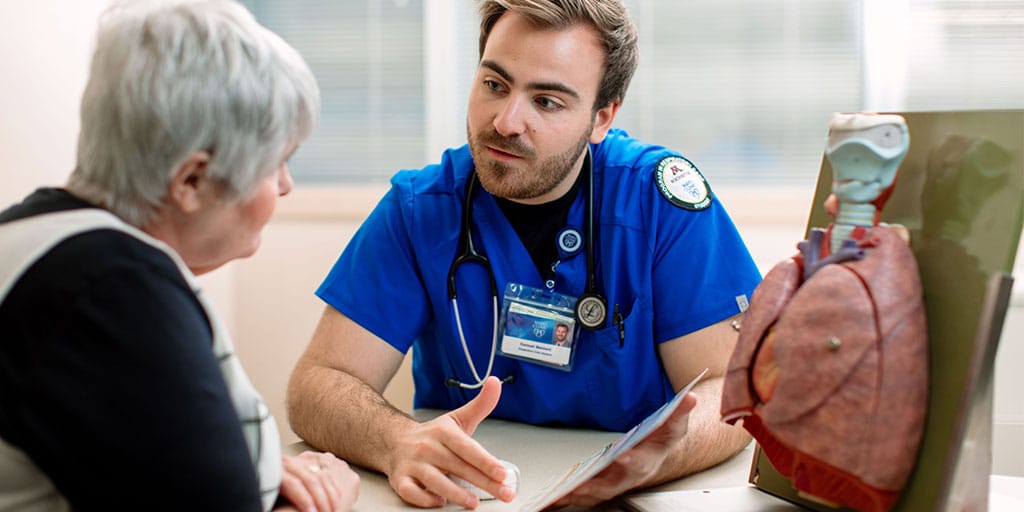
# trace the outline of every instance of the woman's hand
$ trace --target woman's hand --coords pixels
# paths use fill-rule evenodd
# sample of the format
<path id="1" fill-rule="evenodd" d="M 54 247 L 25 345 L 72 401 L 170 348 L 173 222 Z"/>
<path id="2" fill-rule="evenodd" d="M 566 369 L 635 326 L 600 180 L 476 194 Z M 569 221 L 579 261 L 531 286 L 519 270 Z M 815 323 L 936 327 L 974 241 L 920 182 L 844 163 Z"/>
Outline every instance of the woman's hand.
<path id="1" fill-rule="evenodd" d="M 296 456 L 284 456 L 282 462 L 282 476 L 279 499 L 283 499 L 290 505 L 274 510 L 286 510 L 291 507 L 302 512 L 342 512 L 351 510 L 359 495 L 359 477 L 347 464 L 330 453 L 306 451 Z"/>

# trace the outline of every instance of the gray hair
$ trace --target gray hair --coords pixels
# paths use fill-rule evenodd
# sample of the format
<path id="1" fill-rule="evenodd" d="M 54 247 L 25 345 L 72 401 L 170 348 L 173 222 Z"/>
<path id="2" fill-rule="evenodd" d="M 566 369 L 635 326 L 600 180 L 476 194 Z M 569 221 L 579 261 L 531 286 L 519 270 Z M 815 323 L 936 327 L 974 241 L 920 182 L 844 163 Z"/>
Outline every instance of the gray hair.
<path id="1" fill-rule="evenodd" d="M 637 67 L 639 51 L 637 29 L 624 4 L 619 0 L 482 0 L 479 6 L 481 20 L 479 40 L 479 53 L 482 58 L 490 32 L 500 17 L 507 11 L 514 11 L 525 17 L 538 27 L 545 28 L 563 29 L 579 24 L 586 24 L 595 28 L 604 46 L 605 58 L 603 73 L 593 108 L 597 110 L 614 101 L 622 101 Z"/>
<path id="2" fill-rule="evenodd" d="M 68 189 L 86 200 L 109 209 L 131 225 L 142 226 L 155 218 L 176 168 L 196 151 L 208 151 L 211 157 L 206 176 L 224 184 L 224 201 L 236 201 L 251 197 L 260 181 L 276 171 L 287 148 L 306 139 L 318 121 L 321 96 L 314 76 L 298 52 L 255 20 L 250 12 L 233 0 L 147 0 L 116 3 L 102 15 L 89 78 L 82 100 L 77 165 L 68 182 Z"/>

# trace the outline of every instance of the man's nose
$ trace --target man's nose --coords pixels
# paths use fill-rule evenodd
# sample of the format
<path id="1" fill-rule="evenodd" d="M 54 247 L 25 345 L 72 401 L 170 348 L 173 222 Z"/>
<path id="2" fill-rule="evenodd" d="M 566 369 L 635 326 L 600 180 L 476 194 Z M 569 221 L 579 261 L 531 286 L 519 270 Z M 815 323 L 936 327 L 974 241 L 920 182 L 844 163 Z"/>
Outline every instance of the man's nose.
<path id="1" fill-rule="evenodd" d="M 493 124 L 496 131 L 503 136 L 509 137 L 521 134 L 525 131 L 524 106 L 522 101 L 514 96 L 509 96 L 506 101 L 502 109 L 498 113 L 495 118 Z"/>

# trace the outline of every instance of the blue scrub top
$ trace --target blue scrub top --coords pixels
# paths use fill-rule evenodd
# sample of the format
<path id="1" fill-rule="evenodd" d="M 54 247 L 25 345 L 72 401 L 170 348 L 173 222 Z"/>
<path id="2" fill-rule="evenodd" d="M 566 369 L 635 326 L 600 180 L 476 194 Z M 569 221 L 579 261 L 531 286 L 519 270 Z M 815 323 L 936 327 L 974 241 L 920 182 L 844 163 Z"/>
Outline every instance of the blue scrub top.
<path id="1" fill-rule="evenodd" d="M 670 399 L 674 393 L 657 353 L 657 345 L 733 316 L 760 281 L 760 274 L 727 213 L 716 198 L 706 210 L 692 211 L 674 205 L 659 192 L 654 175 L 659 160 L 680 154 L 634 140 L 621 130 L 612 130 L 602 143 L 593 145 L 597 290 L 608 300 L 609 318 L 605 328 L 594 331 L 581 330 L 573 343 L 575 358 L 571 373 L 496 354 L 492 375 L 515 378 L 503 388 L 501 398 L 492 416 L 535 424 L 557 424 L 625 432 Z M 474 397 L 479 391 L 445 386 L 448 377 L 475 383 L 459 339 L 452 306 L 447 296 L 447 274 L 458 247 L 467 180 L 474 166 L 467 146 L 445 151 L 440 164 L 395 174 L 391 188 L 349 243 L 316 293 L 320 298 L 403 353 L 413 348 L 414 408 L 455 409 Z M 493 196 L 478 186 L 472 204 L 472 237 L 478 251 L 489 257 L 498 289 L 498 308 L 506 282 L 514 282 L 544 289 L 544 281 Z M 491 350 L 493 310 L 489 278 L 481 265 L 463 264 L 456 273 L 459 313 L 476 371 L 485 372 Z M 580 251 L 558 264 L 554 291 L 575 296 L 584 294 L 586 283 L 586 251 Z M 568 223 L 585 234 L 585 198 L 582 192 L 570 208 Z M 611 322 L 611 311 L 617 304 L 624 317 L 625 343 L 620 347 L 618 328 Z"/>

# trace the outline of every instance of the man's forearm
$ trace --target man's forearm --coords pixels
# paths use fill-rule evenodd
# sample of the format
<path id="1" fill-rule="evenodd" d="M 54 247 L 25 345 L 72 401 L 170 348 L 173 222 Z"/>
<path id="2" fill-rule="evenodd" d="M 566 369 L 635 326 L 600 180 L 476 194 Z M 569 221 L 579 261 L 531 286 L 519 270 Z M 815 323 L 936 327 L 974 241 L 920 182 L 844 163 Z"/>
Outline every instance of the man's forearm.
<path id="1" fill-rule="evenodd" d="M 649 487 L 689 475 L 711 467 L 727 459 L 745 447 L 750 440 L 750 436 L 742 427 L 729 425 L 721 421 L 719 410 L 723 379 L 719 377 L 702 382 L 692 390 L 698 397 L 697 407 L 690 413 L 687 433 L 664 461 L 658 471 L 639 487 Z"/>
<path id="2" fill-rule="evenodd" d="M 385 472 L 389 455 L 393 451 L 390 440 L 397 437 L 398 433 L 416 424 L 415 420 L 393 406 L 371 387 L 359 379 L 344 372 L 319 366 L 307 366 L 294 373 L 288 389 L 288 409 L 291 428 L 308 444 L 317 449 L 331 452 L 343 459 L 369 469 Z"/>

